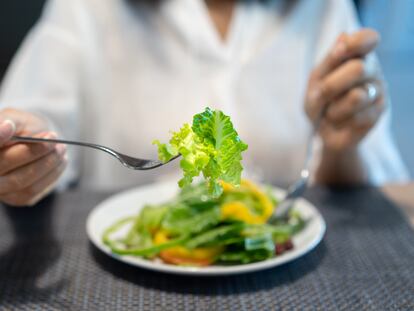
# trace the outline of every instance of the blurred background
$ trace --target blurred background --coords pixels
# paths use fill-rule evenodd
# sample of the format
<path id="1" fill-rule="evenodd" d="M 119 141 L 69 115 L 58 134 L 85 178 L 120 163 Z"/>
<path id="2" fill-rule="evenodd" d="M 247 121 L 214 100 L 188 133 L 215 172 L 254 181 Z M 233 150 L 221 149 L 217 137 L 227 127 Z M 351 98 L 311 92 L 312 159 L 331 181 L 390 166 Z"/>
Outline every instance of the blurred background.
<path id="1" fill-rule="evenodd" d="M 410 170 L 412 176 L 414 176 L 414 80 L 414 0 L 355 0 L 362 25 L 378 29 L 382 36 L 382 41 L 378 53 L 389 87 L 393 104 L 393 129 L 396 140 L 405 162 Z M 33 26 L 40 14 L 45 0 L 0 0 L 0 81 L 11 59 L 28 30 Z"/>

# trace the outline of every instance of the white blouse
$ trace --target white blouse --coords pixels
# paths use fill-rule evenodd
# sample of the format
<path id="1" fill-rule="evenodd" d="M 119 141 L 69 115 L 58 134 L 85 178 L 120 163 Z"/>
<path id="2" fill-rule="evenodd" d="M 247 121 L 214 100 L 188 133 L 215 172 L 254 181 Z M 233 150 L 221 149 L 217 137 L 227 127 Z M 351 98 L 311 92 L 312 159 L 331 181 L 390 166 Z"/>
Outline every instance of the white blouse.
<path id="1" fill-rule="evenodd" d="M 241 137 L 250 146 L 244 157 L 246 171 L 265 181 L 285 184 L 295 179 L 304 160 L 306 140 L 310 129 L 303 107 L 303 99 L 310 70 L 321 60 L 341 32 L 355 30 L 358 26 L 353 8 L 349 0 L 298 0 L 293 6 L 291 1 L 276 0 L 266 5 L 256 1 L 242 1 L 238 4 L 225 42 L 221 41 L 213 25 L 203 0 L 164 0 L 159 8 L 150 8 L 123 0 L 50 0 L 41 19 L 29 34 L 15 58 L 5 79 L 0 96 L 1 105 L 25 109 L 45 115 L 61 132 L 64 137 L 103 144 L 125 153 L 145 158 L 157 158 L 157 149 L 151 144 L 154 139 L 165 141 L 169 138 L 171 130 L 178 130 L 181 125 L 192 120 L 192 116 L 208 107 L 220 109 L 231 117 Z M 78 177 L 82 186 L 92 189 L 117 189 L 179 176 L 178 162 L 156 170 L 144 172 L 128 170 L 107 155 L 96 151 L 70 147 L 71 159 L 65 180 Z M 390 135 L 388 111 L 375 128 L 362 142 L 361 151 L 368 167 L 372 182 L 400 181 L 407 178 L 406 171 Z"/>

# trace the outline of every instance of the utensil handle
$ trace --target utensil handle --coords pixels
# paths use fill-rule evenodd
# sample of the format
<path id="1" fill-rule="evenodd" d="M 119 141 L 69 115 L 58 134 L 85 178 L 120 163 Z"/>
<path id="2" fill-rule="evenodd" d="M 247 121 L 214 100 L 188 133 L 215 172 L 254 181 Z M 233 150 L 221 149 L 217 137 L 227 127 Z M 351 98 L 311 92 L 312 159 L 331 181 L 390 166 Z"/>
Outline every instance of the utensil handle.
<path id="1" fill-rule="evenodd" d="M 10 139 L 13 141 L 21 142 L 34 143 L 59 143 L 63 144 L 80 146 L 87 147 L 103 151 L 108 153 L 118 158 L 118 156 L 117 152 L 116 152 L 110 148 L 101 145 L 90 143 L 75 141 L 59 139 L 50 138 L 25 137 L 27 136 L 14 136 Z"/>
<path id="2" fill-rule="evenodd" d="M 38 138 L 34 137 L 18 136 L 14 136 L 10 139 L 14 141 L 33 143 L 58 143 L 72 145 L 76 145 L 88 147 L 94 147 L 96 148 L 100 145 L 97 145 L 89 143 L 74 141 L 60 139 L 48 138 Z"/>
<path id="3" fill-rule="evenodd" d="M 78 142 L 66 140 L 49 138 L 40 138 L 32 137 L 18 136 L 14 136 L 10 139 L 13 141 L 23 142 L 34 143 L 58 143 L 76 145 L 88 145 L 90 144 Z"/>

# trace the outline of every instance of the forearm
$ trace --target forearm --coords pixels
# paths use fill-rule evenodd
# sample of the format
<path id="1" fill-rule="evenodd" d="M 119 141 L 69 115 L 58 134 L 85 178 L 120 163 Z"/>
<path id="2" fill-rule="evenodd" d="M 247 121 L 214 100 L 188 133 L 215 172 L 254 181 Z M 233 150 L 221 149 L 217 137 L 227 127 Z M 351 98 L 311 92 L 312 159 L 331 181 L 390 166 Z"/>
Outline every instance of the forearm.
<path id="1" fill-rule="evenodd" d="M 343 185 L 362 184 L 368 182 L 368 175 L 359 151 L 357 147 L 346 151 L 340 152 L 328 149 L 323 147 L 321 154 L 321 160 L 316 171 L 315 181 L 320 184 L 333 185 Z"/>

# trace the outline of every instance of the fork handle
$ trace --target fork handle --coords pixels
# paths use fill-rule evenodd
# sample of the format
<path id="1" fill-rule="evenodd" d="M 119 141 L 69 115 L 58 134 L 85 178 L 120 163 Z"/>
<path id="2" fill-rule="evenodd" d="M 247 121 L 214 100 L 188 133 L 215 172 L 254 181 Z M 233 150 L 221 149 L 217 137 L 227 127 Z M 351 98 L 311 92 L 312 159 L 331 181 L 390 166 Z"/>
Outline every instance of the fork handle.
<path id="1" fill-rule="evenodd" d="M 12 136 L 11 140 L 14 141 L 18 142 L 37 143 L 58 143 L 70 145 L 74 145 L 92 148 L 106 152 L 118 158 L 118 157 L 116 153 L 113 149 L 100 145 L 91 143 L 75 141 L 59 139 L 50 138 L 25 137 L 27 136 Z"/>

